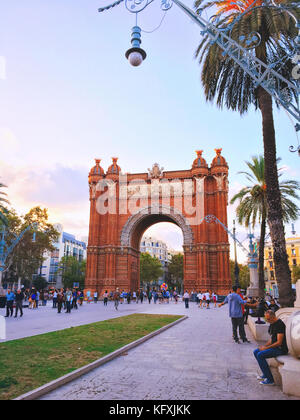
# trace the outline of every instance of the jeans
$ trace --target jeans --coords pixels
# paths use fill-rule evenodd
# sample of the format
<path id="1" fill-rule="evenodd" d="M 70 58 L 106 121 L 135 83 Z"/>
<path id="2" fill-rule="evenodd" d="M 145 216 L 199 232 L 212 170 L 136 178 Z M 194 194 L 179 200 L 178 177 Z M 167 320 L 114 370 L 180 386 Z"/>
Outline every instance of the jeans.
<path id="1" fill-rule="evenodd" d="M 17 317 L 18 313 L 18 310 L 20 310 L 20 315 L 23 316 L 22 303 L 22 301 L 16 301 L 15 313 L 15 317 Z"/>
<path id="2" fill-rule="evenodd" d="M 71 313 L 71 302 L 70 301 L 66 301 L 66 313 Z"/>
<path id="3" fill-rule="evenodd" d="M 58 313 L 61 313 L 62 306 L 63 302 L 62 301 L 58 301 L 57 304 Z"/>
<path id="4" fill-rule="evenodd" d="M 189 299 L 185 298 L 184 300 L 185 304 L 185 308 L 189 308 Z"/>
<path id="5" fill-rule="evenodd" d="M 7 301 L 6 304 L 6 317 L 13 316 L 13 301 Z"/>
<path id="6" fill-rule="evenodd" d="M 231 318 L 232 324 L 233 334 L 234 340 L 238 340 L 237 329 L 239 329 L 239 334 L 241 339 L 245 341 L 246 337 L 244 326 L 244 322 L 243 318 Z"/>
<path id="7" fill-rule="evenodd" d="M 258 349 L 254 350 L 254 355 L 265 378 L 267 378 L 270 382 L 274 382 L 274 379 L 272 375 L 271 371 L 267 362 L 266 359 L 276 357 L 281 355 L 284 354 L 279 348 L 273 348 L 261 351 Z"/>

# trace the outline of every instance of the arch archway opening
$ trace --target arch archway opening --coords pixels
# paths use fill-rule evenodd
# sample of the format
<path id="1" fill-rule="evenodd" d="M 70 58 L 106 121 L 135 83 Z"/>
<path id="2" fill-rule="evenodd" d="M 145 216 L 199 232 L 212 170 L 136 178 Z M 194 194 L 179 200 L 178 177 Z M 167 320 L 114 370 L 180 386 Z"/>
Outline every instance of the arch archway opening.
<path id="1" fill-rule="evenodd" d="M 176 290 L 179 294 L 183 289 L 184 273 L 183 266 L 183 233 L 180 227 L 172 221 L 162 222 L 161 221 L 152 225 L 146 229 L 141 237 L 140 248 L 140 288 L 149 290 L 150 289 L 158 291 L 163 283 L 167 284 L 169 292 Z M 159 275 L 158 264 L 155 264 L 154 257 L 158 260 L 161 266 L 161 274 Z M 152 260 L 148 258 L 150 254 Z"/>

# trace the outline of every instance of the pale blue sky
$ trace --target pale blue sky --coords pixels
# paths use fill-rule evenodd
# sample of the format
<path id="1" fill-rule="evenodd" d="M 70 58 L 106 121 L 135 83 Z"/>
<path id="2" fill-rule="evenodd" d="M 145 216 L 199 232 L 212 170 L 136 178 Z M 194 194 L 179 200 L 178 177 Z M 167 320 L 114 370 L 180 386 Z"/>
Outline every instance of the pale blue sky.
<path id="1" fill-rule="evenodd" d="M 97 13 L 97 8 L 110 3 L 98 0 L 11 0 L 2 5 L 0 28 L 0 55 L 6 61 L 6 80 L 0 80 L 0 179 L 9 186 L 7 191 L 12 204 L 20 211 L 26 211 L 33 205 L 39 204 L 48 207 L 51 220 L 63 223 L 66 230 L 79 235 L 88 235 L 88 199 L 87 174 L 96 157 L 104 159 L 101 163 L 105 170 L 110 165 L 112 156 L 119 156 L 118 162 L 124 172 L 143 172 L 155 162 L 159 162 L 166 170 L 189 169 L 195 157 L 194 150 L 201 149 L 209 165 L 215 154 L 214 149 L 221 146 L 230 168 L 230 196 L 244 184 L 244 178 L 236 173 L 245 169 L 244 161 L 255 154 L 262 153 L 261 114 L 253 110 L 242 118 L 236 113 L 218 110 L 214 104 L 206 104 L 200 82 L 200 69 L 193 55 L 201 38 L 199 29 L 174 5 L 167 15 L 161 28 L 152 34 L 142 33 L 142 46 L 147 52 L 147 60 L 137 69 L 129 65 L 124 55 L 130 44 L 131 28 L 135 22 L 134 16 L 128 12 L 123 4 L 102 14 Z M 275 118 L 278 152 L 286 169 L 286 177 L 300 180 L 299 157 L 287 149 L 297 142 L 294 129 L 283 110 L 275 112 Z M 159 24 L 162 14 L 157 0 L 144 11 L 139 21 L 141 29 L 152 30 Z M 180 236 L 175 232 L 171 241 L 176 246 Z M 229 227 L 232 227 L 233 211 L 229 208 Z M 300 224 L 295 225 L 300 234 Z M 166 230 L 165 236 L 172 234 Z M 239 228 L 243 237 L 243 228 Z"/>

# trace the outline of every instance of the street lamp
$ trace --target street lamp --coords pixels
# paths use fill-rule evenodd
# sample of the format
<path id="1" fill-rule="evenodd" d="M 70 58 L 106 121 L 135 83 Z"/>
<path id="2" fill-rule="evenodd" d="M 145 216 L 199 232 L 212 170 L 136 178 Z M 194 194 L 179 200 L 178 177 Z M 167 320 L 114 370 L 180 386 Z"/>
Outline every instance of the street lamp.
<path id="1" fill-rule="evenodd" d="M 125 54 L 126 57 L 131 65 L 135 67 L 139 66 L 145 59 L 147 55 L 145 51 L 141 48 L 140 49 L 141 39 L 141 28 L 138 26 L 134 26 L 132 29 L 132 36 L 131 40 L 132 48 L 128 49 Z"/>
<path id="2" fill-rule="evenodd" d="M 296 131 L 300 131 L 299 82 L 298 72 L 299 68 L 298 62 L 300 54 L 300 23 L 297 18 L 292 14 L 291 9 L 288 5 L 277 5 L 275 0 L 265 0 L 261 3 L 259 0 L 255 0 L 229 24 L 225 27 L 219 24 L 219 17 L 214 16 L 208 21 L 201 16 L 203 9 L 199 9 L 196 13 L 181 2 L 181 0 L 161 0 L 161 9 L 165 12 L 171 8 L 173 3 L 201 28 L 201 36 L 209 35 L 211 44 L 215 44 L 223 50 L 222 55 L 230 57 L 233 61 L 249 75 L 257 87 L 260 86 L 273 97 L 278 105 L 282 106 L 296 122 L 294 126 Z M 274 65 L 265 63 L 252 54 L 251 49 L 256 48 L 260 42 L 260 38 L 259 34 L 248 33 L 250 35 L 240 37 L 238 42 L 231 38 L 232 29 L 237 22 L 246 14 L 251 10 L 257 9 L 266 6 L 281 13 L 286 12 L 294 19 L 298 34 L 293 41 L 294 46 L 293 51 L 287 53 L 286 57 L 279 60 L 276 64 L 284 65 L 287 58 L 294 60 L 296 77 L 292 80 L 288 80 L 281 74 L 274 70 Z M 98 9 L 99 13 L 113 8 L 123 2 L 128 11 L 136 14 L 136 23 L 132 33 L 132 47 L 124 54 L 131 64 L 136 67 L 140 65 L 146 57 L 145 51 L 140 48 L 141 40 L 141 29 L 137 24 L 137 15 L 152 3 L 155 0 L 117 0 L 109 5 Z M 291 145 L 290 152 L 298 151 L 300 157 L 300 145 L 295 149 Z M 288 94 L 287 89 L 293 93 Z"/>
<path id="3" fill-rule="evenodd" d="M 239 267 L 237 261 L 237 257 L 236 240 L 236 233 L 235 220 L 233 220 L 233 228 L 234 246 L 235 264 L 234 272 L 235 280 L 235 285 L 236 287 L 240 287 L 239 280 Z"/>

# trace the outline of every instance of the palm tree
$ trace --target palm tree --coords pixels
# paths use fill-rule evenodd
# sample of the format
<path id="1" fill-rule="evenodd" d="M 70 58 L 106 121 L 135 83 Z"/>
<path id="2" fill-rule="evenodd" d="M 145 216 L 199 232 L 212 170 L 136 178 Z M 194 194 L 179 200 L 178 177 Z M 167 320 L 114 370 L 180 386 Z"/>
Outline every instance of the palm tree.
<path id="1" fill-rule="evenodd" d="M 7 195 L 5 192 L 0 190 L 0 223 L 1 223 L 7 226 L 8 222 L 6 215 L 8 214 L 8 211 L 3 203 L 8 204 L 9 204 L 9 201 L 5 198 Z M 0 184 L 0 189 L 4 187 L 6 187 L 7 186 L 1 183 Z"/>
<path id="2" fill-rule="evenodd" d="M 265 164 L 263 156 L 252 156 L 252 162 L 246 162 L 250 172 L 238 172 L 245 175 L 252 184 L 241 189 L 238 193 L 234 195 L 230 202 L 232 204 L 239 199 L 239 204 L 236 210 L 239 224 L 243 224 L 247 227 L 252 224 L 253 229 L 257 222 L 260 222 L 259 260 L 259 287 L 261 296 L 264 295 L 265 282 L 264 281 L 264 253 L 266 226 L 268 215 L 266 194 L 265 171 Z M 299 208 L 289 197 L 296 199 L 300 199 L 297 193 L 300 189 L 300 183 L 293 180 L 286 180 L 279 183 L 281 195 L 281 202 L 283 213 L 283 219 L 285 223 L 298 219 L 299 214 Z M 279 173 L 279 177 L 283 174 Z"/>
<path id="3" fill-rule="evenodd" d="M 221 108 L 225 106 L 242 114 L 246 113 L 252 104 L 261 111 L 264 152 L 264 177 L 266 185 L 266 197 L 268 217 L 268 223 L 274 251 L 275 270 L 278 286 L 281 306 L 292 306 L 294 300 L 291 285 L 291 275 L 287 257 L 281 200 L 281 196 L 279 187 L 272 97 L 260 86 L 256 86 L 250 76 L 228 56 L 224 57 L 222 49 L 216 44 L 211 43 L 211 39 L 206 35 L 196 51 L 196 56 L 202 64 L 201 78 L 207 100 L 212 101 L 216 98 L 217 105 Z M 286 78 L 291 80 L 293 63 L 286 56 L 287 51 L 293 50 L 293 40 L 297 35 L 297 31 L 294 21 L 287 13 L 283 13 L 261 0 L 241 0 L 237 2 L 212 0 L 206 3 L 207 0 L 196 0 L 195 5 L 197 11 L 210 8 L 217 9 L 217 13 L 220 18 L 218 26 L 227 27 L 238 15 L 240 20 L 233 26 L 230 36 L 239 43 L 243 36 L 247 38 L 254 31 L 260 35 L 260 43 L 252 50 L 256 57 L 265 63 L 270 64 Z M 296 16 L 300 15 L 295 5 L 292 9 Z M 281 67 L 280 58 L 285 58 L 285 65 Z M 241 11 L 246 10 L 250 5 L 250 9 L 245 14 L 241 15 Z M 286 88 L 287 94 L 291 94 L 283 83 L 281 89 Z M 285 1 L 293 6 L 292 0 Z"/>

